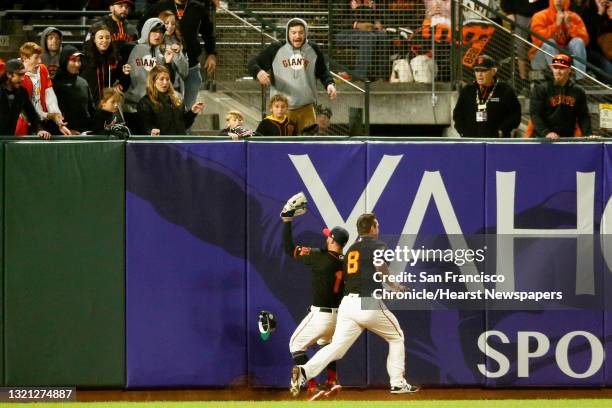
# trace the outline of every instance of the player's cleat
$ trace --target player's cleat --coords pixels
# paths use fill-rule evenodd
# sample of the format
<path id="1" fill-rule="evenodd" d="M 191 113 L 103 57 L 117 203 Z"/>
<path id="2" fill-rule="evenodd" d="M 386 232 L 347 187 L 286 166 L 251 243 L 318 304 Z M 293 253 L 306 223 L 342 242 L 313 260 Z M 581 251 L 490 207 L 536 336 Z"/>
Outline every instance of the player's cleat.
<path id="1" fill-rule="evenodd" d="M 293 366 L 292 371 L 290 385 L 290 392 L 295 398 L 300 392 L 301 388 L 305 382 L 305 379 L 302 370 L 299 366 Z"/>
<path id="2" fill-rule="evenodd" d="M 292 217 L 301 215 L 305 213 L 306 209 L 307 199 L 303 192 L 300 192 L 291 197 L 287 202 L 283 208 L 280 215 L 282 217 Z"/>
<path id="3" fill-rule="evenodd" d="M 326 398 L 330 398 L 335 396 L 336 395 L 342 390 L 342 386 L 339 384 L 337 380 L 331 380 L 333 381 L 328 380 L 325 385 L 326 385 L 326 390 L 324 395 Z"/>
<path id="4" fill-rule="evenodd" d="M 391 387 L 390 393 L 395 394 L 402 394 L 418 392 L 419 388 L 410 384 L 406 382 L 401 386 L 399 386 Z"/>
<path id="5" fill-rule="evenodd" d="M 316 386 L 308 389 L 307 392 L 307 400 L 310 401 L 316 401 L 325 398 L 326 388 L 318 385 Z"/>

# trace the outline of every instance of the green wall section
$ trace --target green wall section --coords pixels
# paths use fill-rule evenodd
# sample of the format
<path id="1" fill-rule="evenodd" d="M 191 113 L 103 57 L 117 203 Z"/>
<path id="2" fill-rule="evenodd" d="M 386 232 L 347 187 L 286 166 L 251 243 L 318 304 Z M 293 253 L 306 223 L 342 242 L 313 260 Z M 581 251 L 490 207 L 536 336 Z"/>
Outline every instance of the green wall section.
<path id="1" fill-rule="evenodd" d="M 4 370 L 6 385 L 42 385 L 111 386 L 122 387 L 125 383 L 124 221 L 125 217 L 124 146 L 122 142 L 37 143 L 19 142 L 6 144 L 5 167 L 4 306 L 5 353 Z"/>

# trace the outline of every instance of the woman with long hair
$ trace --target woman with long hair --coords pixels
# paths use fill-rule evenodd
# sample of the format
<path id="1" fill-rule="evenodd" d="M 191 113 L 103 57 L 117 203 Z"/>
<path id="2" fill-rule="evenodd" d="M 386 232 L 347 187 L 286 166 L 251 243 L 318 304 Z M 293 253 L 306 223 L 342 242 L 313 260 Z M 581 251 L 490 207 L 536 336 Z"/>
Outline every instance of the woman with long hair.
<path id="1" fill-rule="evenodd" d="M 147 86 L 146 95 L 138 102 L 138 112 L 142 126 L 144 127 L 145 133 L 153 136 L 160 135 L 185 135 L 187 128 L 191 127 L 197 115 L 204 107 L 204 103 L 198 101 L 192 106 L 190 110 L 186 111 L 180 96 L 174 89 L 171 82 L 169 70 L 165 66 L 157 65 L 149 72 L 147 79 Z"/>
<path id="2" fill-rule="evenodd" d="M 176 91 L 184 98 L 185 90 L 185 78 L 187 77 L 189 70 L 189 64 L 188 57 L 184 51 L 183 42 L 183 37 L 177 24 L 176 17 L 172 11 L 167 10 L 160 13 L 158 17 L 164 23 L 166 30 L 161 48 L 164 53 L 168 49 L 172 51 L 175 56 L 171 61 L 175 74 L 173 85 Z"/>
<path id="3" fill-rule="evenodd" d="M 112 41 L 110 29 L 106 25 L 99 23 L 95 23 L 90 30 L 90 34 L 83 47 L 85 56 L 83 66 L 81 70 L 81 76 L 87 80 L 96 104 L 100 101 L 104 89 L 110 87 L 116 87 L 121 91 L 127 89 L 130 84 L 130 79 L 129 74 L 132 67 L 128 64 L 123 64 L 115 45 Z"/>

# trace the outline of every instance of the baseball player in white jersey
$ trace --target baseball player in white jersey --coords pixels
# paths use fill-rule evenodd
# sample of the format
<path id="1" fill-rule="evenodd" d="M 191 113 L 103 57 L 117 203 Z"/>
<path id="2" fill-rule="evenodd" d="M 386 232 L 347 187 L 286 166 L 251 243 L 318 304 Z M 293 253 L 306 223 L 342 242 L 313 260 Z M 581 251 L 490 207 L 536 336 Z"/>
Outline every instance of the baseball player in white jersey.
<path id="1" fill-rule="evenodd" d="M 378 221 L 373 213 L 361 214 L 357 222 L 359 237 L 346 253 L 343 271 L 345 287 L 344 296 L 339 307 L 336 330 L 330 344 L 318 351 L 307 363 L 293 366 L 290 391 L 299 390 L 302 383 L 317 376 L 327 364 L 343 357 L 365 328 L 385 339 L 389 344 L 389 352 L 387 360 L 387 369 L 390 379 L 391 393 L 400 394 L 417 392 L 418 388 L 406 382 L 404 375 L 405 359 L 404 336 L 396 317 L 382 302 L 370 298 L 373 290 L 381 287 L 381 283 L 377 283 L 372 279 L 375 272 L 388 273 L 387 265 L 374 266 L 374 250 L 387 249 L 385 244 L 377 239 L 379 231 Z M 392 284 L 391 289 L 400 291 L 405 289 L 402 285 Z M 362 307 L 362 300 L 367 300 L 367 308 Z"/>

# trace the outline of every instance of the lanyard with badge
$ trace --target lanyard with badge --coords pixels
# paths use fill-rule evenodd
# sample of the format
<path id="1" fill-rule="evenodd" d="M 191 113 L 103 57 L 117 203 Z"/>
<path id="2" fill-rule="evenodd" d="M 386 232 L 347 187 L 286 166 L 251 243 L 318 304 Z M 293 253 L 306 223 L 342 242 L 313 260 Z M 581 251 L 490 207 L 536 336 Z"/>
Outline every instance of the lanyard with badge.
<path id="1" fill-rule="evenodd" d="M 486 100 L 483 96 L 483 99 L 480 98 L 480 91 L 481 90 L 477 89 L 476 96 L 476 103 L 477 107 L 476 116 L 476 122 L 487 122 L 487 110 L 486 110 L 488 102 L 490 101 L 495 90 L 496 89 L 497 81 L 496 81 L 493 86 L 490 92 L 486 96 Z"/>

